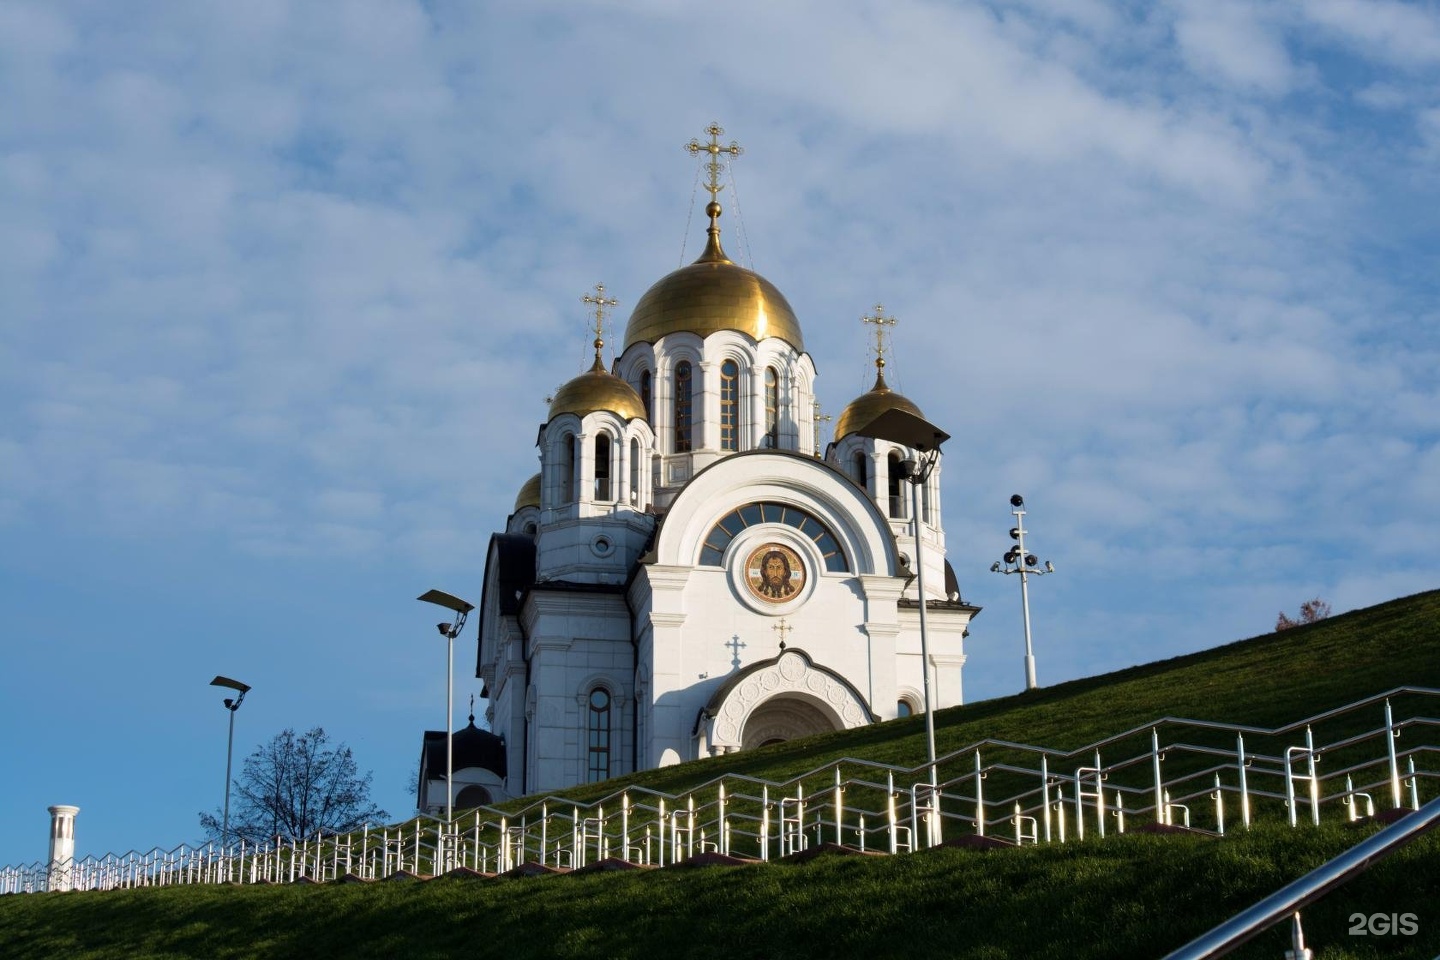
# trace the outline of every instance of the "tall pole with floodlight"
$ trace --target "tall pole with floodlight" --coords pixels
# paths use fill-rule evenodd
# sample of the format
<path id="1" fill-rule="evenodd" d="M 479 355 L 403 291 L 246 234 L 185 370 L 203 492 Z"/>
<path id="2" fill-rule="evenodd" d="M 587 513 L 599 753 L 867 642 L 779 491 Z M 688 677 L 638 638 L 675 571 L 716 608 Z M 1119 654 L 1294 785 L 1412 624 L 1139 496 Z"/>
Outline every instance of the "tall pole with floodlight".
<path id="1" fill-rule="evenodd" d="M 449 826 L 453 815 L 453 734 L 453 642 L 461 632 L 469 612 L 474 609 L 473 605 L 464 600 L 439 590 L 431 589 L 416 599 L 452 610 L 456 615 L 453 622 L 443 622 L 436 625 L 437 629 L 447 640 L 446 687 L 446 719 L 444 729 L 446 740 L 446 796 L 445 821 Z"/>
<path id="2" fill-rule="evenodd" d="M 1041 576 L 1055 572 L 1053 564 L 1047 560 L 1041 568 L 1038 558 L 1032 553 L 1027 553 L 1024 539 L 1026 532 L 1023 525 L 1025 499 L 1019 494 L 1015 494 L 1009 499 L 1016 524 L 1010 531 L 1010 537 L 1016 542 L 1001 560 L 992 564 L 991 571 L 1008 575 L 1017 573 L 1020 578 L 1025 648 L 1024 663 L 1027 691 L 1037 688 L 1035 661 L 1033 653 L 1028 595 L 1028 576 Z"/>
<path id="3" fill-rule="evenodd" d="M 228 849 L 228 825 L 233 749 L 233 742 L 235 715 L 251 687 L 239 681 L 218 675 L 211 681 L 210 686 L 218 686 L 236 691 L 238 695 L 232 698 L 225 698 L 223 703 L 229 714 L 229 723 L 223 816 L 222 823 L 222 853 Z"/>

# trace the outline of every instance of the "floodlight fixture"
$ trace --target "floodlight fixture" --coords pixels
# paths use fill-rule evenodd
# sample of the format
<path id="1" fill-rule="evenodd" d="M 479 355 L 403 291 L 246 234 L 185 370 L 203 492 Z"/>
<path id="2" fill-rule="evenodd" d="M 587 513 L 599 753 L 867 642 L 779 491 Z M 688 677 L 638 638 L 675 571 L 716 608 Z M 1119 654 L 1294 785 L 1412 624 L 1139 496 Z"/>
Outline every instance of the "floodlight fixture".
<path id="1" fill-rule="evenodd" d="M 1017 508 L 1024 508 L 1024 500 L 1023 496 L 1017 493 L 1010 498 L 1011 506 Z"/>
<path id="2" fill-rule="evenodd" d="M 416 599 L 425 602 L 435 604 L 454 611 L 462 617 L 474 609 L 473 605 L 458 597 L 436 589 L 431 589 Z"/>
<path id="3" fill-rule="evenodd" d="M 252 686 L 222 675 L 217 675 L 209 685 L 237 691 L 238 696 L 233 698 L 226 697 L 222 702 L 229 714 L 224 801 L 222 820 L 222 853 L 228 848 L 228 823 L 233 751 L 234 727 L 235 715 Z"/>
<path id="4" fill-rule="evenodd" d="M 447 639 L 446 688 L 446 718 L 443 730 L 446 738 L 446 822 L 448 826 L 453 817 L 453 653 L 454 641 L 462 631 L 468 615 L 475 608 L 469 602 L 448 593 L 432 588 L 417 598 L 421 601 L 441 606 L 454 612 L 456 616 L 453 622 L 443 622 L 436 624 L 437 631 Z"/>

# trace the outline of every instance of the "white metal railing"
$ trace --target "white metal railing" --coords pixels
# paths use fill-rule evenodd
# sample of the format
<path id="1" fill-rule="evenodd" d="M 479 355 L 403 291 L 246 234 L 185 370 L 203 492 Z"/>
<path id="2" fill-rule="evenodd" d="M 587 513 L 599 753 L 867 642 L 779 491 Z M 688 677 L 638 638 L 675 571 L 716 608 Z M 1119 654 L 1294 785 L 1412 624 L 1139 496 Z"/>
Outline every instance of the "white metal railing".
<path id="1" fill-rule="evenodd" d="M 211 844 L 0 868 L 0 894 L 57 889 L 116 889 L 194 883 L 265 883 L 373 880 L 398 874 L 432 876 L 460 869 L 495 875 L 529 864 L 578 869 L 615 854 L 632 863 L 664 867 L 703 852 L 764 859 L 798 853 L 821 841 L 895 854 L 941 843 L 947 834 L 1004 837 L 1023 843 L 1066 842 L 1070 834 L 1121 832 L 1138 820 L 1224 833 L 1232 821 L 1248 827 L 1257 816 L 1283 816 L 1297 827 L 1302 804 L 1315 824 L 1326 810 L 1349 821 L 1380 806 L 1420 808 L 1420 780 L 1440 780 L 1440 721 L 1421 712 L 1440 701 L 1440 689 L 1403 687 L 1276 728 L 1165 717 L 1069 751 L 989 738 L 944 755 L 935 764 L 909 768 L 846 757 L 779 783 L 728 773 L 678 795 L 632 786 L 589 804 L 548 795 L 511 809 L 479 808 L 448 823 L 424 816 L 401 824 L 257 845 L 241 842 L 224 851 Z M 1317 744 L 1317 732 L 1335 727 L 1331 741 Z M 1402 701 L 1409 712 L 1397 720 L 1396 705 Z"/>

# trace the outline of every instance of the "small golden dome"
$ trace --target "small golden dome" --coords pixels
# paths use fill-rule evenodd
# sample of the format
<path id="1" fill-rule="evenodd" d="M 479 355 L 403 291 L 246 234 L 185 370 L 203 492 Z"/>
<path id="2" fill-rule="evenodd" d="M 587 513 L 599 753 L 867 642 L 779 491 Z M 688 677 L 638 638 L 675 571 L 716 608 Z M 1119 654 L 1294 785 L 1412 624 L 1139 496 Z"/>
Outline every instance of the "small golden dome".
<path id="1" fill-rule="evenodd" d="M 513 512 L 517 512 L 526 507 L 532 506 L 538 508 L 541 503 L 541 473 L 536 473 L 522 486 L 515 500 Z"/>
<path id="2" fill-rule="evenodd" d="M 718 221 L 720 206 L 712 202 L 706 209 L 711 218 L 706 249 L 694 263 L 674 271 L 653 285 L 640 299 L 630 317 L 624 337 L 624 349 L 638 342 L 653 343 L 669 333 L 690 332 L 703 338 L 718 331 L 731 330 L 746 333 L 758 342 L 772 336 L 786 341 L 798 351 L 804 352 L 803 336 L 795 314 L 781 292 L 765 278 L 732 262 L 720 246 Z"/>
<path id="3" fill-rule="evenodd" d="M 876 384 L 872 389 L 848 404 L 836 420 L 833 434 L 835 442 L 867 426 L 882 414 L 892 409 L 900 409 L 923 419 L 923 415 L 919 407 L 909 399 L 891 390 L 883 379 L 883 370 L 878 370 Z"/>
<path id="4" fill-rule="evenodd" d="M 610 411 L 627 420 L 646 417 L 644 405 L 639 395 L 628 383 L 606 371 L 598 357 L 590 370 L 564 384 L 555 394 L 549 410 L 549 421 L 564 413 L 572 413 L 581 417 L 596 411 Z"/>

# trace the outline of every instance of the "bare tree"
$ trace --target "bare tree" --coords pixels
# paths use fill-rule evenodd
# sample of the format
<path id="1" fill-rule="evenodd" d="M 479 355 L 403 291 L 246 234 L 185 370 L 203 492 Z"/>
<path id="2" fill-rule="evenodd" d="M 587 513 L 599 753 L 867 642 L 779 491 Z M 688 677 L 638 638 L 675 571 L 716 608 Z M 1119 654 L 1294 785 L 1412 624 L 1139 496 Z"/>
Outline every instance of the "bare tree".
<path id="1" fill-rule="evenodd" d="M 1279 615 L 1274 630 L 1278 631 L 1313 623 L 1328 618 L 1331 613 L 1331 604 L 1318 597 L 1301 604 L 1298 619 L 1291 619 L 1282 611 Z"/>
<path id="2" fill-rule="evenodd" d="M 371 772 L 360 776 L 350 748 L 342 743 L 331 747 L 327 733 L 318 726 L 301 735 L 288 728 L 246 757 L 241 773 L 234 783 L 230 834 L 253 843 L 313 837 L 317 832 L 334 833 L 356 829 L 368 821 L 384 821 L 389 813 L 370 803 Z M 218 812 L 200 814 L 201 827 L 213 838 L 221 836 L 222 822 Z"/>

